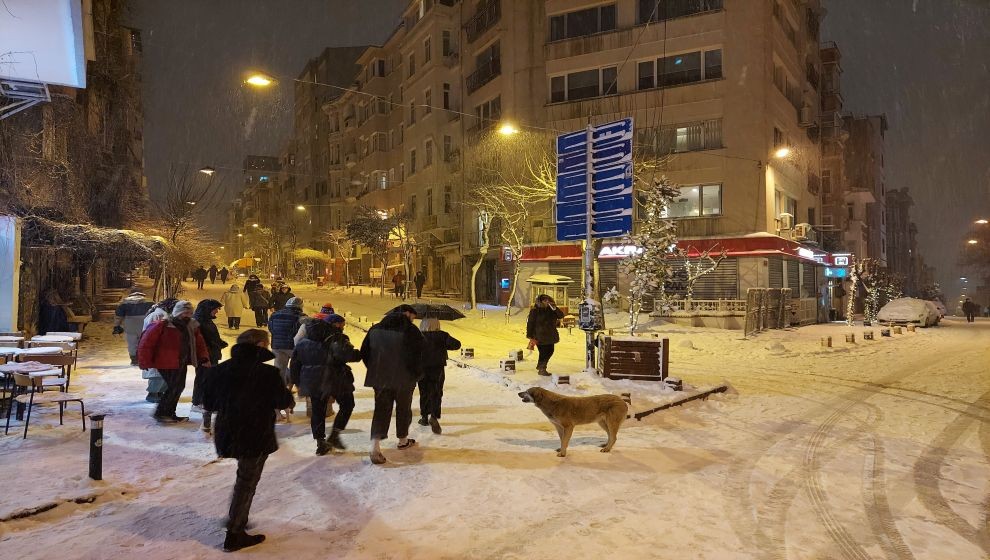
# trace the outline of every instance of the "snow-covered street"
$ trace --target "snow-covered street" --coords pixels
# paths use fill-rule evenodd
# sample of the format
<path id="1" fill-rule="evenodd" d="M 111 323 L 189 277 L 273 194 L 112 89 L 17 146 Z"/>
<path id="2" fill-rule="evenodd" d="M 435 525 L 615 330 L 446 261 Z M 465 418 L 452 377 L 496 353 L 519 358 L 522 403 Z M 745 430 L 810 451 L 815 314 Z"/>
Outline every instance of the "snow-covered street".
<path id="1" fill-rule="evenodd" d="M 291 558 L 658 558 L 874 558 L 979 559 L 990 553 L 990 320 L 945 320 L 941 326 L 881 339 L 862 341 L 863 328 L 832 324 L 765 333 L 745 341 L 739 332 L 649 325 L 671 341 L 671 373 L 698 389 L 729 382 L 732 391 L 625 423 L 612 454 L 598 453 L 605 434 L 593 424 L 577 428 L 566 459 L 556 457 L 557 434 L 536 407 L 521 402 L 516 392 L 537 384 L 558 391 L 537 374 L 531 357 L 511 377 L 498 372 L 497 363 L 509 350 L 525 347 L 523 314 L 506 323 L 496 310 L 443 325 L 477 353 L 467 368 L 448 365 L 442 436 L 413 423 L 412 434 L 421 444 L 411 450 L 396 451 L 394 438 L 385 442 L 386 466 L 373 466 L 367 457 L 372 391 L 360 386 L 365 370 L 357 363 L 357 407 L 344 439 L 348 451 L 318 458 L 305 416 L 277 427 L 281 448 L 267 463 L 251 513 L 251 530 L 267 534 L 267 542 L 242 554 Z M 111 336 L 108 323 L 88 327 L 72 389 L 85 395 L 87 410 L 110 412 L 105 425 L 104 482 L 87 479 L 89 434 L 80 432 L 77 409 L 71 404 L 62 428 L 51 410 L 36 414 L 26 441 L 18 421 L 0 441 L 0 558 L 217 558 L 236 464 L 217 460 L 211 440 L 198 430 L 198 414 L 179 426 L 161 426 L 152 419 L 139 370 L 129 365 L 123 339 Z M 632 411 L 645 410 L 676 397 L 646 383 L 605 381 L 583 373 L 583 333 L 564 331 L 550 371 L 573 375 L 567 394 L 632 393 Z M 295 290 L 311 314 L 324 300 L 353 315 L 347 331 L 357 346 L 363 335 L 357 317 L 375 319 L 398 302 L 369 295 L 309 287 Z M 218 298 L 224 286 L 207 284 L 205 292 L 188 287 L 185 296 Z M 188 413 L 192 373 L 179 412 Z M 233 340 L 220 311 L 221 334 Z M 833 336 L 833 348 L 820 346 L 822 336 Z M 856 344 L 843 342 L 849 332 L 856 333 Z"/>

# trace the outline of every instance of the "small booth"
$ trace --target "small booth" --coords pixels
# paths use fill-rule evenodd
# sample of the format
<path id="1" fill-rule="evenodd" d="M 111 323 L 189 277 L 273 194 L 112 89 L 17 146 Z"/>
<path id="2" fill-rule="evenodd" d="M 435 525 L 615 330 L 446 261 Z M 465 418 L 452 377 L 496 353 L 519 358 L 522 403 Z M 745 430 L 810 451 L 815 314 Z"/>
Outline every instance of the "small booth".
<path id="1" fill-rule="evenodd" d="M 557 307 L 566 315 L 569 315 L 568 304 L 568 287 L 574 282 L 571 278 L 566 276 L 551 274 L 537 274 L 529 277 L 526 281 L 531 284 L 530 295 L 530 306 L 534 305 L 538 296 L 545 294 L 550 296 L 557 303 Z"/>

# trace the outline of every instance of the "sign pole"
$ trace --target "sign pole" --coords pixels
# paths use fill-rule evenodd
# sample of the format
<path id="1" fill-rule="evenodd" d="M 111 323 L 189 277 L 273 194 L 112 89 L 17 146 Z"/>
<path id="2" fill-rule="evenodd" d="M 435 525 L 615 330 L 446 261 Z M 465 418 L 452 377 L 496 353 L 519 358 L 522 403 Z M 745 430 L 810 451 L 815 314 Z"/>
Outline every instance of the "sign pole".
<path id="1" fill-rule="evenodd" d="M 593 300 L 593 270 L 594 266 L 593 243 L 593 190 L 594 186 L 593 135 L 594 130 L 589 117 L 586 132 L 587 159 L 586 164 L 586 183 L 587 187 L 586 200 L 586 234 L 583 260 L 584 268 L 584 297 L 586 301 Z M 594 330 L 586 330 L 586 371 L 592 371 L 594 367 Z"/>

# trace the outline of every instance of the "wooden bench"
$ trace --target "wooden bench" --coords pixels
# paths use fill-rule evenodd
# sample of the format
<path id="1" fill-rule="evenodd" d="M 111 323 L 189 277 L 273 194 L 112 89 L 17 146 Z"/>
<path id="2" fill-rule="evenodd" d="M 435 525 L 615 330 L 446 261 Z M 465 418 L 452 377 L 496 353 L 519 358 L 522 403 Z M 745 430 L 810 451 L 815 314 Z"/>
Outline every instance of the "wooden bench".
<path id="1" fill-rule="evenodd" d="M 68 305 L 61 305 L 61 306 L 66 315 L 67 323 L 76 325 L 77 331 L 82 333 L 87 325 L 92 321 L 92 315 L 76 315 Z"/>

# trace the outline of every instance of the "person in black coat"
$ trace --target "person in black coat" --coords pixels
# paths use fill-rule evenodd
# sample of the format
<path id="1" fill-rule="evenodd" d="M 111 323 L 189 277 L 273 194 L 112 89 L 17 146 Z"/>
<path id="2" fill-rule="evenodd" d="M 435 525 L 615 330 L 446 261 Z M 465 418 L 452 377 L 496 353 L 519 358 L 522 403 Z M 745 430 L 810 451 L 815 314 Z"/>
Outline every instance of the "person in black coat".
<path id="1" fill-rule="evenodd" d="M 529 340 L 528 350 L 536 348 L 538 352 L 537 370 L 539 375 L 544 376 L 551 375 L 547 372 L 548 362 L 554 352 L 555 346 L 559 341 L 559 334 L 557 328 L 558 322 L 563 318 L 563 314 L 557 307 L 552 297 L 544 293 L 537 297 L 535 305 L 530 311 L 527 322 L 526 336 Z"/>
<path id="2" fill-rule="evenodd" d="M 218 269 L 215 264 L 211 264 L 211 266 L 208 270 L 208 276 L 210 280 L 211 284 L 215 284 L 215 280 L 218 273 Z"/>
<path id="3" fill-rule="evenodd" d="M 207 299 L 199 302 L 192 318 L 199 323 L 200 332 L 208 349 L 211 367 L 215 367 L 220 363 L 222 350 L 228 346 L 227 342 L 222 340 L 214 320 L 218 312 L 223 306 L 219 301 L 212 299 Z M 192 398 L 192 404 L 202 408 L 202 431 L 209 433 L 211 429 L 212 412 L 203 407 L 203 385 L 212 368 L 197 366 L 195 372 L 194 386 Z"/>
<path id="4" fill-rule="evenodd" d="M 230 271 L 226 268 L 228 267 L 223 267 L 218 271 L 222 284 L 225 284 L 230 273 Z"/>
<path id="5" fill-rule="evenodd" d="M 418 383 L 420 394 L 420 408 L 421 418 L 418 423 L 423 426 L 430 425 L 433 433 L 440 434 L 441 428 L 439 421 L 441 414 L 441 405 L 445 375 L 445 368 L 449 350 L 458 350 L 461 346 L 461 342 L 441 329 L 439 322 L 436 318 L 428 317 L 421 321 L 420 329 L 423 333 L 425 341 L 422 354 L 423 377 Z"/>
<path id="6" fill-rule="evenodd" d="M 217 413 L 215 429 L 215 446 L 219 457 L 238 459 L 237 475 L 230 506 L 224 550 L 232 551 L 258 544 L 264 540 L 264 535 L 250 535 L 245 532 L 251 505 L 267 457 L 278 449 L 274 426 L 276 410 L 292 408 L 295 403 L 277 368 L 265 363 L 274 359 L 274 355 L 268 350 L 268 333 L 259 329 L 249 329 L 239 335 L 231 353 L 231 359 L 220 364 L 207 378 L 204 389 L 204 405 Z"/>
<path id="7" fill-rule="evenodd" d="M 354 376 L 347 363 L 361 360 L 360 354 L 353 346 L 343 330 L 345 322 L 343 317 L 332 313 L 325 320 L 312 323 L 306 332 L 306 337 L 296 344 L 290 365 L 290 372 L 294 384 L 298 385 L 301 396 L 308 396 L 312 402 L 311 417 L 311 432 L 317 444 L 316 455 L 324 455 L 334 448 L 345 450 L 339 434 L 345 429 L 354 408 Z M 331 399 L 339 403 L 340 409 L 335 417 L 330 438 L 326 439 L 326 417 L 327 407 Z"/>
<path id="8" fill-rule="evenodd" d="M 417 381 L 422 377 L 422 365 L 421 354 L 425 341 L 421 332 L 411 323 L 417 313 L 411 306 L 403 304 L 385 315 L 383 319 L 369 330 L 363 341 L 360 353 L 367 370 L 365 386 L 374 388 L 375 404 L 371 429 L 372 448 L 370 452 L 370 458 L 373 464 L 382 464 L 387 461 L 380 448 L 380 441 L 387 438 L 394 406 L 396 419 L 396 434 L 399 439 L 397 449 L 406 449 L 416 444 L 414 439 L 408 438 L 408 431 L 412 418 L 411 402 Z"/>
<path id="9" fill-rule="evenodd" d="M 279 288 L 278 292 L 274 293 L 271 299 L 272 308 L 276 313 L 284 308 L 289 299 L 296 297 L 292 292 L 290 286 L 284 285 Z"/>
<path id="10" fill-rule="evenodd" d="M 208 275 L 206 269 L 201 266 L 194 270 L 191 275 L 192 277 L 197 283 L 197 288 L 200 290 L 204 289 L 204 283 Z"/>
<path id="11" fill-rule="evenodd" d="M 257 276 L 252 274 L 244 284 L 243 292 L 248 296 L 250 308 L 255 312 L 256 327 L 263 327 L 267 325 L 268 321 L 268 310 L 270 307 L 270 295 Z"/>
<path id="12" fill-rule="evenodd" d="M 414 282 L 416 290 L 417 295 L 417 299 L 422 297 L 423 288 L 426 282 L 426 277 L 423 271 L 421 270 L 416 273 L 414 278 Z"/>

